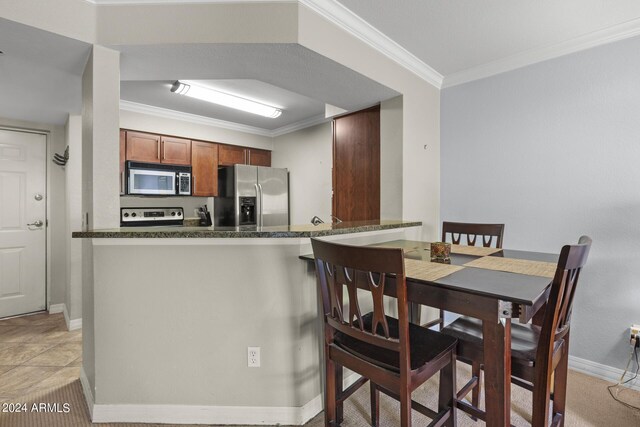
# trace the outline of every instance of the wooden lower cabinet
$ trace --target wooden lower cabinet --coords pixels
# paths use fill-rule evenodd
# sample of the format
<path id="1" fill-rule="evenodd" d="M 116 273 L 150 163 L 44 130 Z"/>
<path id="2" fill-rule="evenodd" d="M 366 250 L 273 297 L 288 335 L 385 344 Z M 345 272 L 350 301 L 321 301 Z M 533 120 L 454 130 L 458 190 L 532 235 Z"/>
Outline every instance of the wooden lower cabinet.
<path id="1" fill-rule="evenodd" d="M 212 197 L 218 195 L 218 144 L 196 141 L 192 141 L 191 148 L 192 184 L 192 196 Z"/>

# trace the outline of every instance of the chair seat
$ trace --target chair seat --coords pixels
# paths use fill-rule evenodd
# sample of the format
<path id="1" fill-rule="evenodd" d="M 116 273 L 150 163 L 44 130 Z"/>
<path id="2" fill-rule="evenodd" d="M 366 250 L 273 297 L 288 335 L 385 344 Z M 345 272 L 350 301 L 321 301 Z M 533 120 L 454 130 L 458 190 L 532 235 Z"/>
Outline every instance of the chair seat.
<path id="1" fill-rule="evenodd" d="M 511 353 L 513 359 L 517 359 L 529 365 L 533 365 L 536 358 L 536 353 L 540 332 L 540 327 L 529 324 L 512 323 L 511 328 Z M 460 341 L 461 345 L 470 344 L 476 346 L 481 350 L 483 345 L 482 321 L 471 317 L 462 316 L 450 324 L 443 328 L 442 333 L 456 338 Z"/>
<path id="2" fill-rule="evenodd" d="M 411 370 L 417 370 L 443 354 L 455 349 L 457 342 L 456 338 L 409 323 L 410 356 Z M 371 363 L 395 372 L 400 372 L 399 365 L 399 356 L 397 352 L 379 347 L 359 340 L 338 331 L 335 335 L 335 343 L 345 350 Z M 391 337 L 398 338 L 399 334 L 398 320 L 385 315 L 389 326 L 389 333 Z M 365 330 L 371 331 L 373 313 L 366 313 L 362 318 Z M 379 334 L 382 328 L 379 326 Z"/>

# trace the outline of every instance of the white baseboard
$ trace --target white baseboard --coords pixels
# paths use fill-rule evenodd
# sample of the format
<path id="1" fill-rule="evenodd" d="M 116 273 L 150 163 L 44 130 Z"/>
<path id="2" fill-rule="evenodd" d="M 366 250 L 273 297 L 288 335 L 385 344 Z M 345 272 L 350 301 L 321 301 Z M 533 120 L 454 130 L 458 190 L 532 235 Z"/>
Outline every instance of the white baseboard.
<path id="1" fill-rule="evenodd" d="M 322 396 L 320 395 L 301 407 L 261 407 L 178 405 L 113 405 L 93 404 L 92 419 L 93 423 L 115 423 L 119 422 L 136 423 L 202 424 L 231 425 L 302 425 L 319 413 L 322 409 Z"/>
<path id="2" fill-rule="evenodd" d="M 174 405 L 108 405 L 96 404 L 88 400 L 91 409 L 93 423 L 115 423 L 119 422 L 138 423 L 208 424 L 237 425 L 303 425 L 323 410 L 323 396 L 320 394 L 301 407 L 262 407 Z M 345 388 L 351 385 L 361 377 L 356 374 L 351 374 L 345 378 L 343 383 Z M 88 390 L 88 381 L 82 380 L 83 371 L 81 377 L 85 391 L 85 396 L 92 397 Z"/>
<path id="3" fill-rule="evenodd" d="M 93 419 L 94 407 L 94 400 L 89 381 L 85 371 L 84 372 L 84 367 L 81 367 L 80 374 L 80 380 L 83 392 L 88 409 L 90 414 L 90 418 Z"/>
<path id="4" fill-rule="evenodd" d="M 573 356 L 569 356 L 569 368 L 576 371 L 613 383 L 617 383 L 624 371 L 620 369 L 601 364 L 584 359 Z M 637 379 L 625 385 L 625 387 L 640 391 L 640 379 Z M 634 375 L 631 371 L 626 373 L 625 380 L 629 379 Z"/>
<path id="5" fill-rule="evenodd" d="M 67 309 L 66 304 L 62 303 L 60 304 L 53 304 L 49 306 L 49 313 L 54 314 L 62 312 L 63 313 L 67 328 L 70 331 L 80 329 L 82 328 L 82 318 L 76 319 L 70 319 Z"/>
<path id="6" fill-rule="evenodd" d="M 59 313 L 64 312 L 66 308 L 64 303 L 60 304 L 52 304 L 50 305 L 48 310 L 49 314 L 55 314 Z"/>

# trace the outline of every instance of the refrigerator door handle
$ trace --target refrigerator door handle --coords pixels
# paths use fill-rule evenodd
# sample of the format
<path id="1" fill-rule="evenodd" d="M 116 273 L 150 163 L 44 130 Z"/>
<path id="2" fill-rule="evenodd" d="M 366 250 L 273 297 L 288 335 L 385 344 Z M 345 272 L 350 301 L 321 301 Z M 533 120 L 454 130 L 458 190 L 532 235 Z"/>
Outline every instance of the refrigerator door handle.
<path id="1" fill-rule="evenodd" d="M 259 184 L 255 183 L 254 186 L 256 193 L 256 225 L 257 227 L 261 227 L 262 223 L 262 218 L 261 214 L 262 212 L 261 199 L 261 195 L 260 191 Z"/>
<path id="2" fill-rule="evenodd" d="M 259 182 L 257 185 L 259 189 L 259 211 L 260 225 L 262 228 L 264 222 L 263 215 L 263 191 L 262 186 Z"/>

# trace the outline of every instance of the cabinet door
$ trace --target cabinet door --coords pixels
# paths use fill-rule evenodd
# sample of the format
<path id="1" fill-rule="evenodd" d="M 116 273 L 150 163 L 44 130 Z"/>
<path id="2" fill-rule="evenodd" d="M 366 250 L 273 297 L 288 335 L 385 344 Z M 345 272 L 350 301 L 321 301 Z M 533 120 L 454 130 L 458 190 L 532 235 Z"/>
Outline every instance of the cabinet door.
<path id="1" fill-rule="evenodd" d="M 247 164 L 247 153 L 244 147 L 224 145 L 219 145 L 219 164 L 222 166 L 231 166 L 237 164 Z"/>
<path id="2" fill-rule="evenodd" d="M 196 141 L 192 141 L 191 150 L 192 180 L 193 189 L 191 195 L 196 196 L 208 197 L 217 196 L 218 184 L 218 144 Z"/>
<path id="3" fill-rule="evenodd" d="M 266 150 L 252 149 L 248 149 L 249 153 L 249 164 L 257 166 L 264 166 L 271 167 L 271 152 Z"/>
<path id="4" fill-rule="evenodd" d="M 120 194 L 125 194 L 125 170 L 126 148 L 126 131 L 120 129 L 120 138 L 119 142 L 120 146 L 120 156 L 119 160 L 120 168 Z"/>
<path id="5" fill-rule="evenodd" d="M 161 147 L 161 139 L 159 135 L 128 131 L 126 133 L 126 160 L 155 163 L 160 163 Z"/>
<path id="6" fill-rule="evenodd" d="M 178 165 L 191 165 L 191 140 L 185 139 L 162 136 L 161 141 L 162 148 L 161 161 L 163 163 Z"/>

